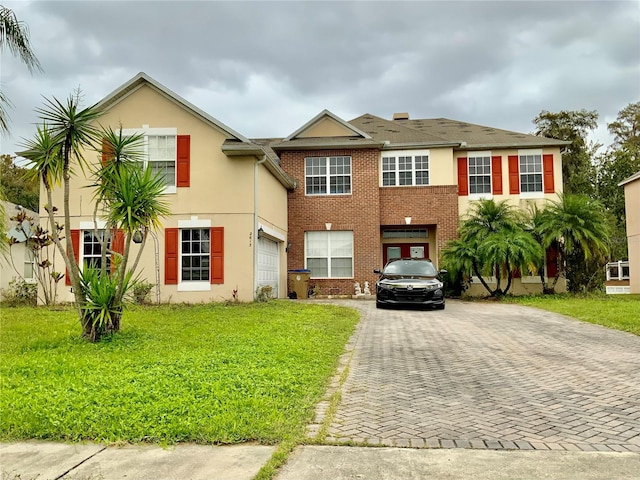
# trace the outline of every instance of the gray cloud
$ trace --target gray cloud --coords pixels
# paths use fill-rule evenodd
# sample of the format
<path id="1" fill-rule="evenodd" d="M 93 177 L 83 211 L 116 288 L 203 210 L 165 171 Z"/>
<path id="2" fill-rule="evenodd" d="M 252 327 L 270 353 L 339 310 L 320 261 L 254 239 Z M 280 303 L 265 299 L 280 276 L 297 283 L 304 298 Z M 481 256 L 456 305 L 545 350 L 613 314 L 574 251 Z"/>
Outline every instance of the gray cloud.
<path id="1" fill-rule="evenodd" d="M 88 103 L 97 101 L 141 70 L 246 136 L 286 136 L 325 107 L 348 119 L 366 112 L 388 117 L 395 111 L 409 111 L 413 117 L 448 117 L 520 131 L 532 131 L 531 120 L 542 110 L 597 109 L 603 124 L 614 119 L 618 110 L 640 98 L 640 5 L 636 2 L 501 2 L 115 2 L 95 1 L 6 2 L 30 27 L 33 46 L 46 72 L 31 76 L 19 62 L 2 52 L 2 88 L 14 104 L 11 137 L 2 139 L 2 151 L 13 151 L 18 138 L 32 135 L 33 109 L 41 104 L 41 95 L 64 98 L 80 84 Z M 598 135 L 604 139 L 606 128 L 599 129 Z"/>

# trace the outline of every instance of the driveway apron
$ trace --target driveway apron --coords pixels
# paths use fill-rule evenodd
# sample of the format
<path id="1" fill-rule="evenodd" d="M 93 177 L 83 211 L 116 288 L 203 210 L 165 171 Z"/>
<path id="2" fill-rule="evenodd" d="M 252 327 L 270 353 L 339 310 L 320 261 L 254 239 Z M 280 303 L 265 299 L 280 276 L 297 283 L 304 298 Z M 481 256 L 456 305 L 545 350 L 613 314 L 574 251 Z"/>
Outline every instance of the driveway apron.
<path id="1" fill-rule="evenodd" d="M 445 311 L 377 310 L 372 301 L 336 301 L 360 309 L 363 317 L 354 341 L 354 350 L 347 377 L 341 388 L 341 401 L 328 429 L 328 441 L 338 443 L 355 442 L 360 444 L 436 448 L 465 448 L 521 450 L 567 450 L 640 452 L 640 337 L 577 321 L 564 316 L 522 306 L 479 302 L 449 301 Z"/>

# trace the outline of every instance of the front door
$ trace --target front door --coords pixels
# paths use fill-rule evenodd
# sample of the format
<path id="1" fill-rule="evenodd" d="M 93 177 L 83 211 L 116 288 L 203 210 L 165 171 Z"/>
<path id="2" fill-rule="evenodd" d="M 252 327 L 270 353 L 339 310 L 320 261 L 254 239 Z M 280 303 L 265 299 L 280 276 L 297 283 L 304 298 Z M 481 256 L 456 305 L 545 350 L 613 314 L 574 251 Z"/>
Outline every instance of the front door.
<path id="1" fill-rule="evenodd" d="M 416 258 L 420 259 L 425 258 L 429 258 L 429 244 L 423 243 L 405 243 L 401 244 L 383 244 L 383 260 L 385 265 L 391 260 L 401 258 Z"/>

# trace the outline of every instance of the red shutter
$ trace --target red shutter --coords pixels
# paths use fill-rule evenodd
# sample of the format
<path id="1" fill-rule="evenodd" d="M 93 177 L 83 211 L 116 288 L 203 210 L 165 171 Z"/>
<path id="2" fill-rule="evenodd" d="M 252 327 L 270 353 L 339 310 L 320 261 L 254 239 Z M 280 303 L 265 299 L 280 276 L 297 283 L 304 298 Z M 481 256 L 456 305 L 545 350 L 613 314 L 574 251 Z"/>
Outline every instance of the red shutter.
<path id="1" fill-rule="evenodd" d="M 558 255 L 557 251 L 553 246 L 549 246 L 546 251 L 546 256 L 547 278 L 555 278 L 557 275 L 557 265 Z"/>
<path id="2" fill-rule="evenodd" d="M 458 194 L 461 196 L 465 196 L 469 194 L 468 181 L 468 165 L 466 157 L 460 157 L 457 159 L 458 163 Z"/>
<path id="3" fill-rule="evenodd" d="M 213 227 L 210 229 L 211 255 L 211 269 L 210 280 L 211 284 L 224 284 L 224 227 Z"/>
<path id="4" fill-rule="evenodd" d="M 553 154 L 543 154 L 543 173 L 544 189 L 544 193 L 555 193 L 554 182 L 554 169 Z"/>
<path id="5" fill-rule="evenodd" d="M 80 246 L 80 230 L 71 230 L 70 234 L 71 240 L 71 244 L 73 248 L 73 254 L 77 262 L 79 262 Z M 65 286 L 71 286 L 71 280 L 68 269 L 67 269 L 65 273 Z M 67 248 L 67 253 L 69 254 L 71 253 Z"/>
<path id="6" fill-rule="evenodd" d="M 178 135 L 177 138 L 177 184 L 176 182 L 177 187 L 190 187 L 190 135 Z"/>
<path id="7" fill-rule="evenodd" d="M 492 191 L 493 195 L 503 195 L 502 180 L 502 156 L 493 156 L 491 160 L 492 182 Z"/>
<path id="8" fill-rule="evenodd" d="M 102 151 L 101 153 L 102 157 L 101 161 L 103 166 L 107 164 L 109 160 L 113 159 L 114 155 L 114 149 L 112 144 L 105 138 L 103 138 L 102 141 Z"/>
<path id="9" fill-rule="evenodd" d="M 165 284 L 177 284 L 178 282 L 179 238 L 179 230 L 176 228 L 167 228 L 165 231 Z"/>
<path id="10" fill-rule="evenodd" d="M 114 234 L 114 236 L 112 240 L 111 249 L 114 252 L 122 255 L 124 252 L 124 234 L 123 230 L 117 229 Z M 112 254 L 111 263 L 111 272 L 115 271 L 115 266 L 114 257 Z"/>
<path id="11" fill-rule="evenodd" d="M 509 181 L 509 194 L 519 194 L 520 192 L 519 164 L 519 157 L 516 155 L 508 155 Z"/>

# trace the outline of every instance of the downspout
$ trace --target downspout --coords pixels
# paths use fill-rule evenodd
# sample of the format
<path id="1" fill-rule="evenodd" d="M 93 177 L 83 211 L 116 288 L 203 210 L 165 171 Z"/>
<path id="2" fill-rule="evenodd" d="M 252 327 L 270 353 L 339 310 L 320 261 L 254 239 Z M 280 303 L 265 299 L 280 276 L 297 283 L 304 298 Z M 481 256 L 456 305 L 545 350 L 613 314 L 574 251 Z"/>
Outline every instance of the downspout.
<path id="1" fill-rule="evenodd" d="M 258 284 L 258 231 L 259 227 L 258 223 L 258 180 L 259 166 L 267 161 L 267 157 L 265 153 L 260 160 L 255 161 L 254 166 L 254 204 L 253 213 L 254 217 L 253 236 L 253 275 L 254 280 L 253 295 L 254 301 L 256 299 Z"/>

